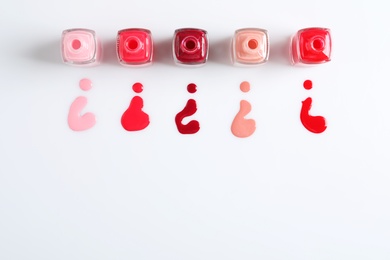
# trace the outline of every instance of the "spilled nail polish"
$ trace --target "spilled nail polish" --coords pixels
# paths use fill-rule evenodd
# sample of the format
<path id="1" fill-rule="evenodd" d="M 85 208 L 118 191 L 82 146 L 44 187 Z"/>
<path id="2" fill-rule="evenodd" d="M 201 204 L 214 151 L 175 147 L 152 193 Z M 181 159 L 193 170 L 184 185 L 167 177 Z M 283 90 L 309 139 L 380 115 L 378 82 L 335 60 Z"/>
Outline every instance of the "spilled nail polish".
<path id="1" fill-rule="evenodd" d="M 240 100 L 240 106 L 239 111 L 236 115 L 232 123 L 231 127 L 231 131 L 234 136 L 241 138 L 245 138 L 250 136 L 255 132 L 256 128 L 256 124 L 255 120 L 251 119 L 246 119 L 245 116 L 247 116 L 251 111 L 251 105 L 248 101 L 244 100 Z M 245 93 L 250 91 L 250 83 L 246 81 L 245 81 L 240 84 L 240 90 Z"/>
<path id="2" fill-rule="evenodd" d="M 195 114 L 197 110 L 197 104 L 195 100 L 193 99 L 189 99 L 186 104 L 182 111 L 179 112 L 175 117 L 175 121 L 178 131 L 182 134 L 193 134 L 197 133 L 200 129 L 200 125 L 198 121 L 196 120 L 192 120 L 186 124 L 183 124 L 182 122 L 184 118 L 191 116 Z M 192 83 L 189 83 L 187 87 L 187 91 L 192 94 L 196 92 L 197 88 L 196 84 Z"/>
<path id="3" fill-rule="evenodd" d="M 318 134 L 323 132 L 325 131 L 327 127 L 326 120 L 323 116 L 313 116 L 309 114 L 310 110 L 312 106 L 312 99 L 313 98 L 309 97 L 302 101 L 302 105 L 300 115 L 300 119 L 302 124 L 305 128 L 311 132 Z M 306 80 L 303 85 L 305 89 L 310 90 L 312 87 L 312 81 L 310 80 Z"/>
<path id="4" fill-rule="evenodd" d="M 85 96 L 78 96 L 72 103 L 69 110 L 68 115 L 68 127 L 74 131 L 83 131 L 87 130 L 91 128 L 95 125 L 96 121 L 94 114 L 90 112 L 84 113 L 86 114 L 81 115 L 82 111 L 86 106 L 88 101 Z M 79 86 L 81 90 L 88 91 L 92 88 L 92 82 L 88 79 L 83 79 L 79 81 Z"/>
<path id="5" fill-rule="evenodd" d="M 312 87 L 312 81 L 310 80 L 305 80 L 303 84 L 303 85 L 306 90 L 310 90 Z"/>
<path id="6" fill-rule="evenodd" d="M 143 99 L 139 96 L 138 95 L 133 97 L 131 101 L 129 106 L 123 114 L 121 118 L 121 124 L 124 129 L 128 131 L 139 131 L 144 129 L 148 126 L 150 122 L 149 119 L 149 115 L 143 111 Z M 137 82 L 138 83 L 133 84 L 133 90 L 137 93 L 141 93 L 143 90 L 143 86 L 142 84 Z"/>
<path id="7" fill-rule="evenodd" d="M 245 93 L 250 91 L 250 83 L 246 81 L 243 81 L 240 85 L 240 90 Z"/>

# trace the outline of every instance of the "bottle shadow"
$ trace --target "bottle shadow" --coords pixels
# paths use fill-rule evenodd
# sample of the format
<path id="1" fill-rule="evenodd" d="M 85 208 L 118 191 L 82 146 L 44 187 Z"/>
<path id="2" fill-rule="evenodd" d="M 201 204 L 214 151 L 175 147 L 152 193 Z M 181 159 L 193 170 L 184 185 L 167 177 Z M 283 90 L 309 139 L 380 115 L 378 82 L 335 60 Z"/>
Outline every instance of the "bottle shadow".
<path id="1" fill-rule="evenodd" d="M 279 41 L 273 42 L 272 43 L 270 47 L 270 54 L 269 62 L 275 64 L 291 66 L 290 59 L 290 37 L 284 39 Z"/>
<path id="2" fill-rule="evenodd" d="M 154 62 L 163 64 L 171 66 L 175 66 L 175 63 L 173 59 L 172 40 L 170 37 L 169 39 L 165 39 L 160 41 L 155 41 L 154 44 Z"/>
<path id="3" fill-rule="evenodd" d="M 54 63 L 59 64 L 63 63 L 61 56 L 61 44 L 60 40 L 55 40 L 57 41 L 53 41 L 45 43 L 33 49 L 29 54 L 30 58 L 34 60 L 49 63 Z"/>
<path id="4" fill-rule="evenodd" d="M 112 39 L 112 40 L 102 42 L 102 52 L 103 56 L 102 63 L 109 64 L 117 66 L 120 66 L 120 64 L 117 57 L 116 48 L 116 39 Z"/>
<path id="5" fill-rule="evenodd" d="M 221 64 L 228 66 L 232 66 L 231 55 L 231 38 L 227 37 L 223 39 L 210 44 L 209 56 L 208 58 L 210 62 Z"/>

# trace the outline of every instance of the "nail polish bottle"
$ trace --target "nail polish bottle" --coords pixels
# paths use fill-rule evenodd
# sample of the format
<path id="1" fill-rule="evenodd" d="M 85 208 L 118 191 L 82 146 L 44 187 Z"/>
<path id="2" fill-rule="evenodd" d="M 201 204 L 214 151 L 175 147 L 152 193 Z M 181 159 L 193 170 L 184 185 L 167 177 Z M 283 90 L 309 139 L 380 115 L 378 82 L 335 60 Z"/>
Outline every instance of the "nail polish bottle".
<path id="1" fill-rule="evenodd" d="M 329 62 L 331 59 L 331 47 L 332 47 L 330 30 L 326 28 L 312 27 L 314 28 L 307 28 L 299 30 L 291 39 L 290 55 L 291 63 L 294 64 L 319 64 Z"/>
<path id="2" fill-rule="evenodd" d="M 117 38 L 117 43 L 116 47 L 117 51 L 117 56 L 119 61 L 122 65 L 135 66 L 148 65 L 152 63 L 153 55 L 153 44 L 151 32 L 150 30 L 139 28 L 131 28 L 118 31 Z"/>
<path id="3" fill-rule="evenodd" d="M 269 38 L 267 30 L 254 28 L 246 28 L 242 29 L 236 30 L 232 40 L 231 51 L 231 55 L 233 64 L 238 65 L 247 65 L 251 66 L 266 63 L 269 57 Z"/>
<path id="4" fill-rule="evenodd" d="M 208 56 L 209 48 L 209 44 L 208 40 L 207 31 L 201 29 L 189 28 L 182 28 L 175 31 L 173 39 L 173 57 L 176 64 L 189 65 L 202 65 L 206 63 Z"/>
<path id="5" fill-rule="evenodd" d="M 64 30 L 62 34 L 62 44 L 61 48 L 62 58 L 65 63 L 73 65 L 87 66 L 90 65 L 96 65 L 100 63 L 102 56 L 102 51 L 101 44 L 98 40 L 94 31 L 92 30 L 75 28 L 77 29 L 72 29 Z"/>

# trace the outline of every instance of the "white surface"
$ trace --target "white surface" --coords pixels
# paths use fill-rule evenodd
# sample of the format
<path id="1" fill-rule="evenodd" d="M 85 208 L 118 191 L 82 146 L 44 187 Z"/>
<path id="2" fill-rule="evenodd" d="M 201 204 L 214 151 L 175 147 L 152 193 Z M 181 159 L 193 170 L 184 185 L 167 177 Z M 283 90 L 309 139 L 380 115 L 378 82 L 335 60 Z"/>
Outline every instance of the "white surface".
<path id="1" fill-rule="evenodd" d="M 245 1 L 229 4 L 224 1 L 137 1 L 15 1 L 2 4 L 0 11 L 0 259 L 187 259 L 333 259 L 389 259 L 390 255 L 390 184 L 389 147 L 390 143 L 388 67 L 390 39 L 388 27 L 390 19 L 386 2 L 378 1 L 362 4 L 351 1 L 312 2 L 308 1 L 276 2 Z M 288 63 L 288 38 L 300 28 L 322 26 L 332 29 L 334 58 L 330 63 L 308 68 L 291 67 Z M 92 68 L 75 68 L 60 63 L 59 40 L 63 29 L 82 27 L 95 30 L 103 43 L 105 55 L 102 65 Z M 235 30 L 244 27 L 266 28 L 270 32 L 271 50 L 269 63 L 255 69 L 231 67 L 228 58 L 228 43 Z M 156 61 L 152 67 L 138 69 L 122 67 L 116 60 L 114 43 L 117 31 L 129 27 L 143 27 L 152 30 L 156 48 Z M 208 30 L 211 46 L 209 61 L 204 68 L 190 69 L 173 66 L 170 44 L 174 29 L 191 26 Z M 143 132 L 128 133 L 120 126 L 120 117 L 134 95 L 130 85 L 138 81 L 144 84 L 143 99 L 152 124 Z M 87 95 L 89 102 L 86 110 L 96 114 L 97 126 L 85 132 L 73 132 L 68 128 L 66 120 L 70 104 L 78 95 Z M 253 109 L 249 116 L 257 121 L 257 131 L 248 139 L 238 139 L 231 134 L 230 125 L 243 98 L 251 102 Z M 198 111 L 194 117 L 202 127 L 196 135 L 184 136 L 177 132 L 174 117 L 190 97 L 197 99 Z M 327 117 L 328 129 L 321 135 L 310 134 L 301 124 L 299 118 L 301 101 L 310 95 L 313 99 L 312 113 Z M 87 94 L 79 89 L 78 82 L 84 76 L 95 83 Z M 239 83 L 244 80 L 251 82 L 252 90 L 245 94 L 240 92 Z M 198 84 L 198 92 L 192 96 L 186 92 L 186 85 L 191 82 Z M 301 86 L 305 79 L 313 80 L 313 90 L 307 91 Z"/>

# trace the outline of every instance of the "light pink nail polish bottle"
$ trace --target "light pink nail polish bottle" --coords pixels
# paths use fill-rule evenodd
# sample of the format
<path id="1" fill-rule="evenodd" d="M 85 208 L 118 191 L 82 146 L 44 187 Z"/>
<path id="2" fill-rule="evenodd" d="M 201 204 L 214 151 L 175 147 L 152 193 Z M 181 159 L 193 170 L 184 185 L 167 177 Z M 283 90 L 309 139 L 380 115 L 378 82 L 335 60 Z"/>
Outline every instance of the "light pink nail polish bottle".
<path id="1" fill-rule="evenodd" d="M 244 65 L 250 66 L 263 64 L 268 61 L 269 55 L 269 38 L 267 30 L 255 28 L 245 28 L 236 30 L 232 40 L 232 60 L 233 64 L 238 65 Z"/>
<path id="2" fill-rule="evenodd" d="M 75 28 L 77 29 L 72 29 L 64 30 L 62 34 L 62 41 L 61 48 L 62 58 L 65 63 L 73 65 L 87 66 L 96 65 L 100 63 L 102 56 L 102 50 L 101 45 L 97 38 L 95 32 L 92 30 Z"/>

